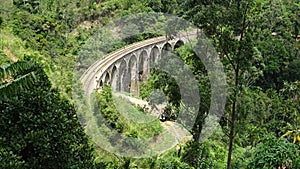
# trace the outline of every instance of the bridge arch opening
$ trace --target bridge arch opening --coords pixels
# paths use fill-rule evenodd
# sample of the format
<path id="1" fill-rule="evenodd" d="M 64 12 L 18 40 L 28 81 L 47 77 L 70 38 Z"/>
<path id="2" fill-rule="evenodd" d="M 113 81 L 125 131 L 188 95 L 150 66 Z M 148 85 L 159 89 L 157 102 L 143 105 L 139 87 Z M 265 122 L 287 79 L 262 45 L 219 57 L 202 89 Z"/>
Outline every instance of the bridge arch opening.
<path id="1" fill-rule="evenodd" d="M 110 86 L 110 75 L 107 71 L 104 77 L 104 84 L 109 84 Z"/>
<path id="2" fill-rule="evenodd" d="M 117 69 L 116 65 L 113 65 L 113 67 L 111 71 L 111 84 L 112 88 L 116 91 L 119 91 L 119 85 L 117 84 L 119 80 L 118 79 L 119 76 L 118 75 Z"/>
<path id="3" fill-rule="evenodd" d="M 130 93 L 136 94 L 137 96 L 138 92 L 138 80 L 137 63 L 137 57 L 134 55 L 133 54 L 130 58 L 128 68 L 128 70 L 130 82 L 129 87 L 130 85 L 130 90 L 129 88 Z"/>
<path id="4" fill-rule="evenodd" d="M 150 54 L 150 65 L 154 65 L 154 64 L 158 63 L 159 57 L 160 57 L 159 48 L 156 46 L 152 48 Z"/>
<path id="5" fill-rule="evenodd" d="M 184 42 L 181 40 L 179 40 L 175 43 L 174 50 L 184 45 Z"/>
<path id="6" fill-rule="evenodd" d="M 172 51 L 172 47 L 170 43 L 166 43 L 166 45 L 165 43 L 162 49 L 162 56 L 161 54 L 162 57 L 166 55 Z"/>
<path id="7" fill-rule="evenodd" d="M 118 87 L 116 88 L 119 88 L 120 91 L 124 91 L 128 92 L 129 91 L 128 89 L 128 85 L 126 79 L 126 66 L 127 68 L 126 64 L 127 65 L 125 61 L 126 60 L 122 60 L 119 67 L 119 79 L 118 77 L 119 82 L 117 84 Z"/>
<path id="8" fill-rule="evenodd" d="M 100 80 L 99 86 L 102 87 L 104 86 L 104 84 L 102 80 Z"/>
<path id="9" fill-rule="evenodd" d="M 149 61 L 147 53 L 145 50 L 143 50 L 140 55 L 139 58 L 138 70 L 138 74 L 139 78 L 138 76 L 139 81 L 145 81 L 147 80 L 147 76 L 149 71 L 149 67 L 148 64 L 149 66 L 148 59 Z"/>

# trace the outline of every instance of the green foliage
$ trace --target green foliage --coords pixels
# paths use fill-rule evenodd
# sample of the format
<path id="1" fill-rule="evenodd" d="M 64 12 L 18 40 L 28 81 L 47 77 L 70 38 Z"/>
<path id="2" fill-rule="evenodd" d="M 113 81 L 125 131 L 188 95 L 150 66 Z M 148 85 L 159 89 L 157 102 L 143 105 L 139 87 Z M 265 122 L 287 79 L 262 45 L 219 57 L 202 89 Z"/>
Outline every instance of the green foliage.
<path id="1" fill-rule="evenodd" d="M 296 59 L 292 61 L 291 61 L 287 67 L 284 71 L 283 74 L 283 78 L 288 81 L 291 82 L 296 81 L 300 81 L 300 72 L 299 74 L 300 70 L 299 71 L 300 63 L 300 59 Z"/>
<path id="2" fill-rule="evenodd" d="M 273 104 L 271 99 L 269 98 L 267 94 L 263 92 L 260 88 L 255 89 L 253 88 L 242 88 L 243 94 L 244 95 L 240 95 L 238 99 L 238 113 L 236 122 L 236 126 L 237 136 L 235 140 L 238 146 L 247 147 L 248 145 L 255 146 L 258 142 L 267 132 L 267 128 L 262 127 L 270 116 L 272 116 L 272 110 L 270 110 L 271 105 Z M 260 125 L 261 127 L 256 127 Z"/>
<path id="3" fill-rule="evenodd" d="M 196 141 L 191 141 L 187 142 L 187 144 L 183 146 L 183 152 L 181 157 L 183 161 L 189 164 L 195 168 L 225 168 L 226 164 L 225 158 L 227 157 L 226 152 L 226 147 L 225 145 L 227 141 L 226 138 L 220 127 L 217 128 L 217 129 L 208 140 L 204 140 L 204 141 L 200 143 Z"/>
<path id="4" fill-rule="evenodd" d="M 0 167 L 4 169 L 9 169 L 13 168 L 16 169 L 20 169 L 24 168 L 24 162 L 21 158 L 19 155 L 19 157 L 14 154 L 9 148 L 0 148 Z"/>
<path id="5" fill-rule="evenodd" d="M 20 0 L 13 0 L 13 4 L 18 8 L 24 10 L 25 10 L 32 13 L 37 13 L 39 8 L 40 2 L 39 0 L 30 0 L 26 1 Z"/>
<path id="6" fill-rule="evenodd" d="M 0 123 L 2 130 L 0 137 L 0 147 L 6 148 L 1 150 L 4 160 L 8 160 L 13 165 L 20 166 L 23 168 L 93 168 L 93 150 L 85 134 L 78 121 L 74 107 L 56 91 L 51 89 L 51 85 L 45 73 L 39 68 L 35 75 L 36 77 L 35 83 L 31 84 L 29 88 L 21 88 L 17 86 L 13 89 L 18 91 L 18 94 L 10 94 L 8 97 L 1 100 L 0 109 L 1 112 Z"/>
<path id="7" fill-rule="evenodd" d="M 171 14 L 175 13 L 178 9 L 179 4 L 178 2 L 180 1 L 176 0 L 148 0 L 148 6 L 152 8 L 151 9 L 155 11 L 155 12 L 159 12 Z"/>
<path id="8" fill-rule="evenodd" d="M 135 107 L 133 105 L 118 97 L 115 97 L 114 100 L 118 105 L 118 110 L 123 118 L 124 118 L 124 121 L 128 121 L 129 123 L 130 124 L 125 126 L 129 129 L 124 134 L 129 136 L 134 135 L 139 138 L 148 138 L 156 136 L 162 131 L 162 126 L 161 128 L 160 122 L 157 118 L 151 115 L 146 112 L 141 108 Z"/>
<path id="9" fill-rule="evenodd" d="M 173 105 L 179 105 L 180 97 L 179 89 L 174 78 L 173 78 L 167 73 L 163 71 L 156 69 L 152 69 L 150 75 L 150 77 L 146 83 L 142 85 L 140 93 L 140 97 L 144 98 L 148 98 L 152 92 L 156 89 L 161 89 L 165 94 L 167 98 L 168 102 L 170 102 L 172 106 Z M 146 85 L 150 85 L 152 88 L 152 90 L 146 90 L 150 88 Z"/>
<path id="10" fill-rule="evenodd" d="M 209 148 L 207 143 L 201 144 L 197 142 L 191 141 L 193 142 L 188 142 L 187 146 L 186 144 L 185 147 L 184 152 L 182 156 L 183 161 L 187 163 L 196 168 L 209 168 L 213 167 L 213 161 L 210 155 L 210 153 Z"/>
<path id="11" fill-rule="evenodd" d="M 153 33 L 149 32 L 151 33 L 144 33 L 136 35 L 131 36 L 124 39 L 123 41 L 127 42 L 126 43 L 126 44 L 130 44 L 144 40 L 160 36 L 162 35 L 159 33 Z"/>
<path id="12" fill-rule="evenodd" d="M 245 147 L 245 148 L 237 146 L 235 146 L 233 152 L 232 163 L 231 167 L 234 169 L 247 168 L 247 166 L 250 162 L 252 153 L 253 153 L 252 149 L 249 147 Z"/>
<path id="13" fill-rule="evenodd" d="M 100 93 L 96 93 L 95 115 L 98 120 L 98 125 L 101 126 L 103 122 L 101 116 L 103 116 L 107 124 L 116 130 L 120 133 L 122 133 L 127 136 L 135 138 L 150 138 L 155 136 L 159 134 L 162 130 L 162 128 L 158 119 L 153 119 L 148 122 L 142 123 L 136 123 L 138 119 L 146 118 L 150 118 L 145 114 L 140 112 L 130 104 L 123 100 L 119 98 L 113 99 L 112 92 L 112 88 L 109 86 L 105 86 Z M 133 117 L 125 117 L 133 113 L 139 114 L 140 117 L 129 120 Z M 120 104 L 118 110 L 115 105 L 117 100 L 117 104 Z M 120 109 L 123 112 L 119 112 Z M 128 111 L 132 111 L 129 114 Z"/>
<path id="14" fill-rule="evenodd" d="M 251 161 L 247 167 L 250 169 L 263 168 L 272 168 L 285 167 L 289 169 L 296 169 L 300 167 L 300 156 L 299 147 L 291 143 L 290 143 L 285 139 L 278 139 L 273 136 L 269 136 L 265 138 L 264 138 L 260 144 L 256 147 L 254 153 L 253 153 Z"/>
<path id="15" fill-rule="evenodd" d="M 105 86 L 101 92 L 102 93 L 96 93 L 96 102 L 94 114 L 95 115 L 97 119 L 101 120 L 101 118 L 102 114 L 108 124 L 113 128 L 115 128 L 118 132 L 122 132 L 123 130 L 123 126 L 122 122 L 120 118 L 120 113 L 119 113 L 114 105 L 112 98 L 112 88 L 108 86 Z M 101 125 L 102 121 L 98 121 L 98 125 Z M 118 125 L 118 129 L 117 127 Z"/>
<path id="16" fill-rule="evenodd" d="M 293 15 L 299 13 L 299 8 L 293 8 L 292 4 L 296 1 L 279 1 L 275 1 L 262 3 L 260 4 L 257 3 L 256 10 L 261 11 L 256 19 L 256 23 L 259 25 L 256 30 L 256 34 L 257 40 L 255 41 L 259 50 L 264 57 L 263 61 L 266 65 L 263 71 L 265 75 L 256 82 L 264 88 L 268 88 L 272 87 L 278 89 L 282 87 L 285 76 L 283 73 L 288 63 L 295 59 L 298 48 L 296 45 L 297 43 L 291 35 L 293 31 L 292 29 L 295 24 L 297 16 Z"/>
<path id="17" fill-rule="evenodd" d="M 264 103 L 265 95 L 257 103 L 260 108 L 250 105 L 246 106 L 245 103 L 256 104 L 256 100 L 262 93 L 245 102 L 242 97 L 248 93 L 242 90 L 244 87 L 261 86 L 263 89 L 274 88 L 278 90 L 283 87 L 283 71 L 289 62 L 294 59 L 298 50 L 295 40 L 291 34 L 293 27 L 293 23 L 296 17 L 289 14 L 298 13 L 299 9 L 291 8 L 293 2 L 284 2 L 279 0 L 271 1 L 263 1 L 257 0 L 251 1 L 241 0 L 226 2 L 228 1 L 187 1 L 182 4 L 183 17 L 190 19 L 195 24 L 204 30 L 205 33 L 209 36 L 216 47 L 216 49 L 224 65 L 228 77 L 232 77 L 227 80 L 230 87 L 227 107 L 225 116 L 226 126 L 229 130 L 229 139 L 228 161 L 227 168 L 231 168 L 231 157 L 234 141 L 236 136 L 240 137 L 245 128 L 250 129 L 254 127 L 250 125 L 242 125 L 245 124 L 260 122 L 262 126 L 268 119 L 255 119 L 251 114 L 256 112 L 263 115 L 262 117 L 268 118 L 268 104 Z M 256 137 L 255 139 L 251 138 L 251 144 L 256 140 L 266 131 L 263 127 L 254 132 L 259 132 L 253 136 L 249 136 L 236 141 L 244 141 L 252 137 Z M 288 120 L 284 119 L 281 126 L 285 124 Z M 289 112 L 284 110 L 281 111 L 277 109 L 272 111 Z M 245 113 L 246 108 L 250 112 Z M 280 123 L 279 118 L 276 122 Z M 248 145 L 248 143 L 242 146 Z"/>
<path id="18" fill-rule="evenodd" d="M 5 53 L 1 50 L 0 51 L 0 64 L 1 68 L 4 64 L 9 64 L 11 61 Z"/>
<path id="19" fill-rule="evenodd" d="M 270 112 L 273 112 L 265 119 L 264 123 L 266 123 L 260 128 L 266 128 L 268 133 L 274 133 L 275 136 L 280 137 L 287 131 L 296 129 L 299 125 L 299 116 L 298 114 L 299 110 L 299 106 L 296 105 L 299 104 L 299 100 L 296 96 L 299 92 L 299 86 L 298 82 L 294 82 L 296 83 L 286 83 L 285 86 L 280 93 L 276 93 L 273 89 L 273 91 L 269 90 L 267 93 L 268 96 L 271 100 L 272 101 L 269 107 Z"/>
<path id="20" fill-rule="evenodd" d="M 169 160 L 164 160 L 164 159 L 159 162 L 159 167 L 157 168 L 162 168 L 177 169 L 192 169 L 192 167 L 187 164 L 180 161 L 180 159 L 176 158 L 172 158 Z"/>
<path id="21" fill-rule="evenodd" d="M 19 92 L 18 88 L 21 89 L 28 89 L 34 84 L 35 80 L 35 74 L 39 71 L 41 71 L 39 67 L 33 63 L 31 62 L 19 61 L 11 64 L 7 64 L 0 67 L 0 75 L 1 79 L 0 84 L 0 95 L 1 97 L 6 99 L 13 95 L 17 94 Z"/>

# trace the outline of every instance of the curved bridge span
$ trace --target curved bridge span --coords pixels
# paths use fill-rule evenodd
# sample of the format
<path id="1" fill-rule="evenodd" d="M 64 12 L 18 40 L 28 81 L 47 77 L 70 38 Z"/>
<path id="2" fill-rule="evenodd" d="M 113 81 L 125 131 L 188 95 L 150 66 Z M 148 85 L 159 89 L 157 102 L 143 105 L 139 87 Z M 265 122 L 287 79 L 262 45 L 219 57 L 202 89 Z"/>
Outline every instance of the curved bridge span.
<path id="1" fill-rule="evenodd" d="M 146 40 L 129 45 L 115 51 L 104 56 L 89 67 L 81 77 L 80 79 L 82 83 L 84 92 L 88 97 L 95 89 L 100 88 L 106 84 L 110 84 L 115 91 L 123 91 L 132 93 L 137 95 L 139 90 L 138 83 L 145 81 L 148 79 L 150 72 L 150 64 L 154 63 L 158 63 L 161 58 L 167 53 L 172 51 L 188 42 L 189 40 L 193 39 L 197 36 L 197 32 L 192 32 L 188 33 L 183 33 L 179 34 L 175 37 L 169 40 L 164 36 L 159 37 Z"/>

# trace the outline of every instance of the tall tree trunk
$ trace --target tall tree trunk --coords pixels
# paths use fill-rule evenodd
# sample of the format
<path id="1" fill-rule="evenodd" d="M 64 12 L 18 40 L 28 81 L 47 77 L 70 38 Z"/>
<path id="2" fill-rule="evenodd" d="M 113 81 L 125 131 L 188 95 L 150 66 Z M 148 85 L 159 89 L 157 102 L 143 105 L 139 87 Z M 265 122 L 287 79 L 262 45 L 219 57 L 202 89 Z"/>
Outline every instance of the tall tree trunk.
<path id="1" fill-rule="evenodd" d="M 225 168 L 230 169 L 231 167 L 231 162 L 232 152 L 235 134 L 235 128 L 236 110 L 237 112 L 236 107 L 237 101 L 240 89 L 239 86 L 240 85 L 239 82 L 240 61 L 240 57 L 242 49 L 242 46 L 239 46 L 237 54 L 236 66 L 233 66 L 235 73 L 235 81 L 234 88 L 235 86 L 233 105 L 232 103 L 231 118 L 231 122 L 229 138 L 229 144 L 227 162 L 227 167 Z M 238 41 L 242 42 L 243 40 L 247 25 L 246 22 L 246 16 L 249 9 L 248 10 L 249 2 L 246 6 L 245 10 L 243 13 L 242 29 L 240 35 L 240 40 Z M 238 1 L 238 10 L 240 10 L 240 4 Z"/>
<path id="2" fill-rule="evenodd" d="M 229 138 L 229 146 L 228 150 L 227 167 L 225 168 L 230 169 L 231 167 L 231 159 L 233 146 L 235 133 L 235 126 L 236 110 L 236 106 L 238 91 L 238 78 L 239 70 L 237 65 L 237 69 L 235 71 L 235 83 L 234 100 L 232 105 L 231 122 Z"/>

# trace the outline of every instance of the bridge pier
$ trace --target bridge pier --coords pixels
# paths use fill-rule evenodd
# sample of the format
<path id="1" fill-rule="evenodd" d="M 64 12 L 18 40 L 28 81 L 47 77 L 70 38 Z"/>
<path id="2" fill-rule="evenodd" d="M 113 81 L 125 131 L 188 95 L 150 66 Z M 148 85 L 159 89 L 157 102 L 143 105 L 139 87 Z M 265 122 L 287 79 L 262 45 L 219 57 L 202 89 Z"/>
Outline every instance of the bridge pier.
<path id="1" fill-rule="evenodd" d="M 159 63 L 159 60 L 167 54 L 189 41 L 189 39 L 194 37 L 189 33 L 189 35 L 185 36 L 182 35 L 178 37 L 171 40 L 167 40 L 163 37 L 154 38 L 140 42 L 139 41 L 140 45 L 133 44 L 114 52 L 103 59 L 95 63 L 99 62 L 99 67 L 94 68 L 97 73 L 94 74 L 94 76 L 99 77 L 94 88 L 102 88 L 106 83 L 112 86 L 113 90 L 118 92 L 120 91 L 129 92 L 135 95 L 139 95 L 139 83 L 147 81 L 150 75 L 150 68 L 154 66 L 154 64 Z M 194 36 L 198 36 L 195 34 Z"/>

